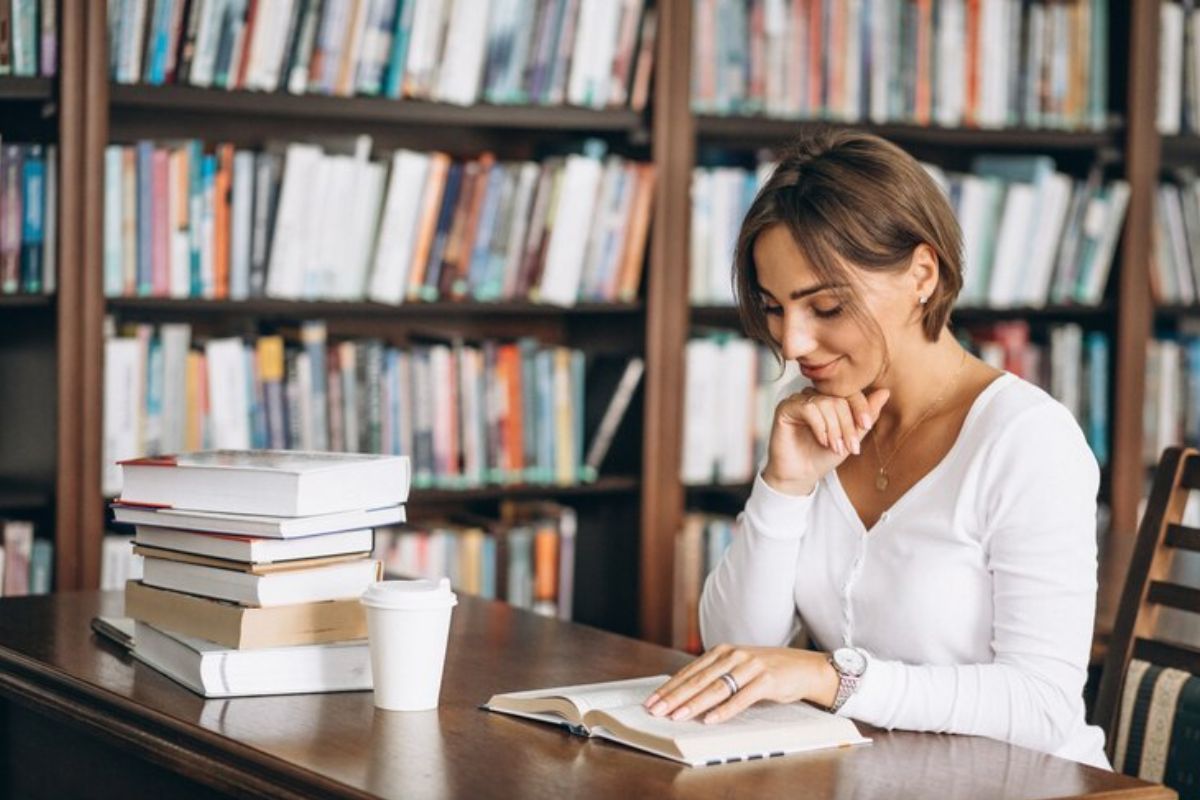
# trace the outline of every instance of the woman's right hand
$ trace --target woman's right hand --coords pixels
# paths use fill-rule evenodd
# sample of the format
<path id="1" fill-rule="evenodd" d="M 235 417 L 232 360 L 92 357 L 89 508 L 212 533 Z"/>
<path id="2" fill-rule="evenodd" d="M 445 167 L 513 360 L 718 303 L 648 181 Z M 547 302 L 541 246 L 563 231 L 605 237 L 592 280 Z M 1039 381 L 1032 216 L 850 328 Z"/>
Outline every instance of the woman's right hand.
<path id="1" fill-rule="evenodd" d="M 875 423 L 890 394 L 888 389 L 876 389 L 868 395 L 859 392 L 847 397 L 824 395 L 809 387 L 782 400 L 776 409 L 768 447 L 768 460 L 762 472 L 763 479 L 776 490 L 790 495 L 807 495 L 824 475 L 842 463 L 848 455 L 861 453 L 862 439 Z"/>

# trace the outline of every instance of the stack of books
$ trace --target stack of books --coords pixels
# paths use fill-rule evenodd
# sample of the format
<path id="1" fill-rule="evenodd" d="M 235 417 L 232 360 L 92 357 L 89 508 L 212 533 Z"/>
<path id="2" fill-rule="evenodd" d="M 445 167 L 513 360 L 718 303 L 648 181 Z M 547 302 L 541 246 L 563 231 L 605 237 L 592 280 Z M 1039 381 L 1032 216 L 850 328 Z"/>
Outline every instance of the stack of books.
<path id="1" fill-rule="evenodd" d="M 371 558 L 374 527 L 404 521 L 410 476 L 407 457 L 307 452 L 219 450 L 122 461 L 123 493 L 113 506 L 116 521 L 135 525 L 134 552 L 144 557 L 143 579 L 125 584 L 125 614 L 134 620 L 134 656 L 206 697 L 361 690 L 372 688 L 364 613 L 358 598 L 381 574 L 381 563 Z"/>

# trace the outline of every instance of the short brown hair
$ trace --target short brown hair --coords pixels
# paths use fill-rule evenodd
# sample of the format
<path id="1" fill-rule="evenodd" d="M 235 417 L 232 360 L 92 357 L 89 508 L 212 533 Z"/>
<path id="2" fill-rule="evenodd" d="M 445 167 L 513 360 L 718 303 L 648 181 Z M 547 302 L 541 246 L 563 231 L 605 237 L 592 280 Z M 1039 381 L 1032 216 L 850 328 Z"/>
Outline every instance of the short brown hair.
<path id="1" fill-rule="evenodd" d="M 817 128 L 801 136 L 782 153 L 781 160 L 754 200 L 741 225 L 735 255 L 733 282 L 745 332 L 779 350 L 768 331 L 753 252 L 758 235 L 776 224 L 783 224 L 823 282 L 846 283 L 852 287 L 844 263 L 868 270 L 890 271 L 905 268 L 916 246 L 926 243 L 938 257 L 939 284 L 922 309 L 922 328 L 929 341 L 935 341 L 946 324 L 952 307 L 962 285 L 962 239 L 960 227 L 945 195 L 921 165 L 901 148 L 875 135 L 857 131 Z M 861 321 L 867 320 L 859 302 L 850 302 L 850 311 Z"/>

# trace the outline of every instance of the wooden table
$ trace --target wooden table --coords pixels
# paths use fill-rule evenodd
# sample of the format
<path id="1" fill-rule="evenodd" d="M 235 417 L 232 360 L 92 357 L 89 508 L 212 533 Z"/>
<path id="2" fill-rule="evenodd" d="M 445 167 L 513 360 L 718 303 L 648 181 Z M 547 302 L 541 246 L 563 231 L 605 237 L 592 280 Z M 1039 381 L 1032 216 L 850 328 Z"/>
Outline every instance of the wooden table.
<path id="1" fill-rule="evenodd" d="M 180 797 L 248 796 L 537 798 L 728 797 L 948 798 L 1041 797 L 1171 798 L 1172 791 L 985 738 L 865 730 L 874 744 L 791 756 L 776 760 L 693 769 L 612 744 L 579 738 L 555 727 L 485 712 L 476 707 L 496 692 L 671 672 L 688 660 L 681 653 L 581 626 L 538 617 L 501 604 L 462 597 L 454 615 L 440 710 L 400 714 L 374 710 L 370 692 L 206 701 L 92 635 L 88 623 L 95 614 L 120 614 L 120 593 L 76 593 L 0 601 L 0 797 Z"/>

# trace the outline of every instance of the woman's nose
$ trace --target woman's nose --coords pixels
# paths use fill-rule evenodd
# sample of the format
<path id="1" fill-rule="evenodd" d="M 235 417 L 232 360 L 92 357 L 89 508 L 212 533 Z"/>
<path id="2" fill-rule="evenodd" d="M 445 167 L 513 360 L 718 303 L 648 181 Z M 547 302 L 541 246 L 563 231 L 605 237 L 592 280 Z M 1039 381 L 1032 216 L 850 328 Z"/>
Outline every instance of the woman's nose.
<path id="1" fill-rule="evenodd" d="M 816 342 L 811 330 L 809 321 L 803 313 L 785 311 L 783 321 L 783 335 L 781 343 L 782 354 L 785 360 L 792 360 L 800 358 L 813 351 L 816 347 Z"/>

